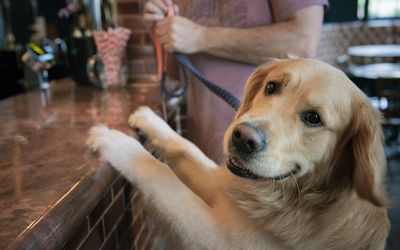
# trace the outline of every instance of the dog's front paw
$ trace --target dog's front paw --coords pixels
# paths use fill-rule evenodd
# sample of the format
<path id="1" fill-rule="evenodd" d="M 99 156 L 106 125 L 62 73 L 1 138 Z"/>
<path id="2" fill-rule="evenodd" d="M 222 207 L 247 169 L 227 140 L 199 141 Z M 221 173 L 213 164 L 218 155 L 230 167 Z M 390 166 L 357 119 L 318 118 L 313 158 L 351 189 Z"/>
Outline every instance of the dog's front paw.
<path id="1" fill-rule="evenodd" d="M 135 112 L 131 114 L 128 121 L 131 127 L 137 128 L 141 130 L 144 130 L 150 126 L 158 125 L 159 124 L 164 123 L 164 121 L 148 107 L 146 106 L 140 106 Z"/>
<path id="2" fill-rule="evenodd" d="M 165 121 L 156 114 L 148 107 L 142 106 L 137 109 L 134 113 L 130 115 L 128 123 L 134 128 L 137 129 L 144 134 L 145 137 L 150 140 L 151 143 L 154 143 L 155 140 L 160 141 L 166 142 L 171 139 L 175 133 L 168 125 Z"/>
<path id="3" fill-rule="evenodd" d="M 87 144 L 93 151 L 97 151 L 102 159 L 110 162 L 113 167 L 123 172 L 124 168 L 129 167 L 129 161 L 135 161 L 135 159 L 147 154 L 146 150 L 141 146 L 139 142 L 117 130 L 110 129 L 105 126 L 101 125 L 97 125 L 92 127 L 89 131 L 89 136 Z"/>

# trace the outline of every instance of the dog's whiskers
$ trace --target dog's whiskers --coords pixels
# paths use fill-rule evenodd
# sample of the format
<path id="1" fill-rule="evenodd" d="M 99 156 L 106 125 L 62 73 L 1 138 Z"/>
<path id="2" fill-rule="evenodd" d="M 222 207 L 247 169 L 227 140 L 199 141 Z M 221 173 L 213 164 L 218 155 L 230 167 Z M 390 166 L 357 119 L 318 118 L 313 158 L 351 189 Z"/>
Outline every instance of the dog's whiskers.
<path id="1" fill-rule="evenodd" d="M 285 199 L 286 194 L 285 190 L 285 186 L 283 181 L 280 181 L 282 187 L 282 191 L 283 199 Z M 280 177 L 282 176 L 280 175 L 279 175 Z"/>
<path id="2" fill-rule="evenodd" d="M 216 139 L 223 138 L 225 133 L 226 132 L 222 130 L 220 131 L 215 131 L 207 136 L 206 136 L 204 141 L 207 142 L 211 139 L 215 139 L 214 138 Z"/>
<path id="3" fill-rule="evenodd" d="M 272 192 L 276 191 L 274 189 L 274 184 L 275 180 L 273 178 L 272 180 Z"/>
<path id="4" fill-rule="evenodd" d="M 289 167 L 288 169 L 290 173 L 292 177 L 293 175 L 293 179 L 296 185 L 298 193 L 298 199 L 300 202 L 301 192 L 300 187 L 299 187 L 297 179 L 296 179 L 294 174 L 293 173 L 290 169 Z"/>
<path id="5" fill-rule="evenodd" d="M 220 156 L 224 155 L 223 152 L 223 140 L 225 132 L 226 131 L 219 130 L 221 131 L 215 131 L 215 132 L 210 134 L 205 137 L 204 138 L 201 143 L 203 146 L 203 152 L 207 154 L 205 155 L 220 155 Z M 212 149 L 211 147 L 205 146 L 208 145 L 210 141 L 216 141 L 213 139 L 218 139 L 221 138 L 220 142 L 220 146 L 216 148 Z M 215 152 L 211 152 L 210 150 L 217 151 Z"/>

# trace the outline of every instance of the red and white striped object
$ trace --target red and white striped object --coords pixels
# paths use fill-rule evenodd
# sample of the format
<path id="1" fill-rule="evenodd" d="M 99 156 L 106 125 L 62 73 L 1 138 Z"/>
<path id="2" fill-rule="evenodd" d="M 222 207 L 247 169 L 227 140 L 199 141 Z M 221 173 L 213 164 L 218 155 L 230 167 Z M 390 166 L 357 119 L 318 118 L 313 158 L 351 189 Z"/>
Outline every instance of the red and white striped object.
<path id="1" fill-rule="evenodd" d="M 94 31 L 94 38 L 97 48 L 97 49 L 101 56 L 106 74 L 107 78 L 107 85 L 117 85 L 119 82 L 119 73 L 122 65 L 122 61 L 124 54 L 125 49 L 131 33 L 130 29 L 125 28 L 121 27 L 115 28 L 110 28 L 106 31 L 102 31 L 100 32 Z"/>

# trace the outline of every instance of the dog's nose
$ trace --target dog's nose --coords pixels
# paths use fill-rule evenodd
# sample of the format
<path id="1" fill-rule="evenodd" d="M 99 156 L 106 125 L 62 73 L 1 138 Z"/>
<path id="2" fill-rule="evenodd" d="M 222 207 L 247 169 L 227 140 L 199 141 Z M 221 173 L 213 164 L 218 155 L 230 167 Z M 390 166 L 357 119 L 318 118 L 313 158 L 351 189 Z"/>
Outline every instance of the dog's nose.
<path id="1" fill-rule="evenodd" d="M 265 135 L 257 128 L 246 123 L 241 123 L 234 128 L 232 135 L 232 142 L 236 149 L 243 153 L 247 154 L 256 152 L 260 151 L 264 148 L 265 144 Z"/>

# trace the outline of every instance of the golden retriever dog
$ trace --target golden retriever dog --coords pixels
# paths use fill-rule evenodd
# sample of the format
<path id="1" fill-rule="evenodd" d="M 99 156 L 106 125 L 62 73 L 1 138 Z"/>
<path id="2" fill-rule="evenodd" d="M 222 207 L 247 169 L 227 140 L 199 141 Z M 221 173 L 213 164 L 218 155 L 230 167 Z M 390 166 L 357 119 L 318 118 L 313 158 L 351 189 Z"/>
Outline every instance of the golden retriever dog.
<path id="1" fill-rule="evenodd" d="M 147 107 L 141 107 L 129 117 L 129 125 L 142 131 L 151 145 L 159 151 L 165 159 L 164 163 L 155 158 L 135 139 L 115 130 L 99 125 L 90 129 L 88 144 L 125 177 L 139 188 L 143 194 L 182 237 L 185 249 L 297 249 L 312 250 L 329 249 L 333 250 L 384 249 L 389 226 L 386 209 L 387 200 L 384 184 L 386 162 L 383 147 L 383 137 L 380 113 L 374 109 L 369 100 L 342 72 L 324 63 L 310 59 L 294 58 L 274 61 L 261 66 L 251 75 L 247 83 L 243 100 L 234 120 L 226 131 L 223 143 L 227 161 L 224 166 L 219 167 L 209 159 L 192 143 L 176 134 L 165 122 Z"/>

